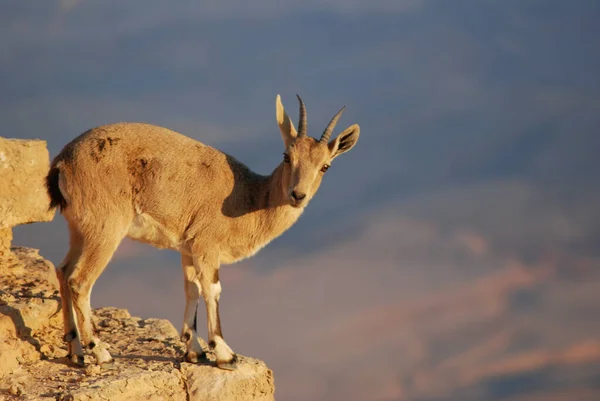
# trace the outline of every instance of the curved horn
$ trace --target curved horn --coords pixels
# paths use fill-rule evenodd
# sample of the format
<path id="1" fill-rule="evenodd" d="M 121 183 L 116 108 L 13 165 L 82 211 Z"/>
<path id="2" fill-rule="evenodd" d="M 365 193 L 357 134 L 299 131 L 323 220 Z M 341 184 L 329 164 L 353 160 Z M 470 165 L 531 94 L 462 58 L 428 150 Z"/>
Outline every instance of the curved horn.
<path id="1" fill-rule="evenodd" d="M 329 141 L 331 134 L 337 123 L 346 106 L 343 106 L 340 110 L 331 120 L 328 125 L 325 129 L 319 141 L 319 142 L 323 143 L 327 143 Z"/>
<path id="2" fill-rule="evenodd" d="M 307 135 L 307 114 L 305 105 L 303 101 L 299 95 L 297 95 L 298 100 L 299 102 L 300 114 L 298 126 L 298 137 L 305 136 Z"/>

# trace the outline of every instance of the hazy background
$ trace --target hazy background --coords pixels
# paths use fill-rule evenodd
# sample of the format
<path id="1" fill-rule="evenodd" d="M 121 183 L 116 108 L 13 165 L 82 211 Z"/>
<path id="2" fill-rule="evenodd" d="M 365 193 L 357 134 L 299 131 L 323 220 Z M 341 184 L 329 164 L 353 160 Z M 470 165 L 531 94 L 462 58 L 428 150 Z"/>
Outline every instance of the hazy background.
<path id="1" fill-rule="evenodd" d="M 320 191 L 297 224 L 254 258 L 223 269 L 222 320 L 226 339 L 235 351 L 265 360 L 275 373 L 277 400 L 470 400 L 600 400 L 600 130 L 600 2 L 555 0 L 353 0 L 255 1 L 62 0 L 0 2 L 0 118 L 3 137 L 46 139 L 52 157 L 73 137 L 93 126 L 118 121 L 141 121 L 166 126 L 232 154 L 259 173 L 269 174 L 281 160 L 282 145 L 275 121 L 275 96 L 279 92 L 293 120 L 297 122 L 296 92 L 307 102 L 310 135 L 317 136 L 340 106 L 348 105 L 337 132 L 353 123 L 361 124 L 361 137 L 355 149 L 333 162 Z M 94 288 L 92 305 L 125 307 L 138 316 L 168 318 L 180 329 L 184 302 L 182 275 L 177 254 L 126 241 Z M 53 222 L 16 228 L 14 243 L 40 248 L 42 254 L 58 265 L 67 250 L 67 231 L 62 217 Z M 205 337 L 204 311 L 201 307 L 199 332 Z"/>

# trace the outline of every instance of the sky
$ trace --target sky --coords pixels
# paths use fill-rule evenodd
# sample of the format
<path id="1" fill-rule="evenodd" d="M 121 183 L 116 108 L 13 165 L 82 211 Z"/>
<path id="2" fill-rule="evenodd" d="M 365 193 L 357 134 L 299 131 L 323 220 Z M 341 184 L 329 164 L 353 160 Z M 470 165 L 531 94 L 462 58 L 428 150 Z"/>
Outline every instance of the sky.
<path id="1" fill-rule="evenodd" d="M 320 189 L 297 223 L 253 258 L 222 268 L 221 317 L 225 338 L 234 351 L 264 360 L 274 370 L 277 400 L 419 401 L 452 400 L 597 400 L 600 396 L 600 228 L 600 73 L 600 3 L 594 0 L 436 0 L 177 1 L 62 0 L 42 2 L 26 1 L 0 3 L 0 117 L 3 137 L 45 139 L 52 158 L 71 139 L 93 126 L 122 121 L 140 121 L 168 127 L 235 156 L 259 174 L 268 174 L 279 164 L 283 147 L 275 119 L 275 96 L 279 93 L 292 119 L 297 122 L 295 93 L 301 94 L 307 106 L 309 135 L 317 136 L 340 106 L 347 105 L 337 132 L 354 123 L 362 127 L 357 147 L 335 160 Z M 183 283 L 178 254 L 125 240 L 94 288 L 91 305 L 128 308 L 135 316 L 167 318 L 181 328 L 184 302 Z M 65 222 L 58 214 L 53 221 L 14 228 L 14 244 L 32 246 L 57 265 L 69 247 Z"/>

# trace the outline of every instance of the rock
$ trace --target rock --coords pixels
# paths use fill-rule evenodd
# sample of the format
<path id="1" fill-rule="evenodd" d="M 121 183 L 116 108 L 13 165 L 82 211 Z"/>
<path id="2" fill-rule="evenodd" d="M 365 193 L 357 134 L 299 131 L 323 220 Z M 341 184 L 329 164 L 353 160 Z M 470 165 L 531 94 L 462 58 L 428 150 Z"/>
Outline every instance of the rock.
<path id="1" fill-rule="evenodd" d="M 53 399 L 78 401 L 111 400 L 210 400 L 217 401 L 252 400 L 269 401 L 274 399 L 274 386 L 273 373 L 263 362 L 239 355 L 238 371 L 226 371 L 215 368 L 213 352 L 208 352 L 209 362 L 198 365 L 182 362 L 185 346 L 180 340 L 178 331 L 169 321 L 153 318 L 143 319 L 130 315 L 126 310 L 114 308 L 95 309 L 93 318 L 100 338 L 110 345 L 110 350 L 115 360 L 112 364 L 96 366 L 91 357 L 86 356 L 87 367 L 83 370 L 66 365 L 66 346 L 62 340 L 62 314 L 59 309 L 58 287 L 52 264 L 40 257 L 36 250 L 25 248 L 12 248 L 14 253 L 10 263 L 0 260 L 0 356 L 0 400 L 44 400 Z M 206 350 L 206 343 L 201 340 L 201 344 Z"/>
<path id="2" fill-rule="evenodd" d="M 9 260 L 0 261 L 0 292 L 0 376 L 11 373 L 19 369 L 22 364 L 29 363 L 39 360 L 42 356 L 40 343 L 35 337 L 44 333 L 47 328 L 53 325 L 57 327 L 62 325 L 62 321 L 58 320 L 56 315 L 60 302 L 57 292 L 58 286 L 52 264 L 41 258 L 36 250 L 18 247 L 13 249 L 14 257 Z"/>
<path id="3" fill-rule="evenodd" d="M 24 394 L 23 393 L 23 389 L 17 384 L 12 384 L 9 389 L 9 393 L 16 396 Z"/>
<path id="4" fill-rule="evenodd" d="M 89 364 L 86 368 L 86 373 L 88 376 L 92 376 L 100 374 L 102 370 L 101 366 L 94 364 L 90 365 Z"/>
<path id="5" fill-rule="evenodd" d="M 250 358 L 239 356 L 238 370 L 224 374 L 219 370 L 210 365 L 198 366 L 186 363 L 181 366 L 186 378 L 190 401 L 203 401 L 240 400 L 244 399 L 266 401 L 273 400 L 274 386 L 274 381 L 272 372 L 263 362 Z"/>
<path id="6" fill-rule="evenodd" d="M 0 226 L 0 259 L 2 259 L 10 255 L 10 247 L 12 239 L 12 229 L 10 228 L 1 228 Z"/>
<path id="7" fill-rule="evenodd" d="M 12 238 L 12 227 L 21 224 L 52 220 L 55 212 L 49 210 L 49 199 L 45 186 L 45 180 L 49 167 L 49 157 L 45 141 L 39 140 L 30 140 L 8 139 L 0 137 L 0 263 L 10 263 L 12 256 L 10 249 Z"/>
<path id="8" fill-rule="evenodd" d="M 41 140 L 30 140 L 8 139 L 0 137 L 0 257 L 7 255 L 12 236 L 10 228 L 20 224 L 52 220 L 54 212 L 48 210 L 49 204 L 49 199 L 45 188 L 44 181 L 49 169 L 49 156 L 46 146 L 46 142 Z"/>

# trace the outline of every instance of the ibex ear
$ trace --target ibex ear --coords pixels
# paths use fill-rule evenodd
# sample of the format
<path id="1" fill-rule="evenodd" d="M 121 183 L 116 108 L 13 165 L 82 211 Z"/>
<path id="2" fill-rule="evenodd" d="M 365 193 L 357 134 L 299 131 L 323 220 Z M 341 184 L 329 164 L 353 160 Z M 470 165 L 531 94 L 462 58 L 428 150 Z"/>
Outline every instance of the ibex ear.
<path id="1" fill-rule="evenodd" d="M 328 147 L 331 153 L 331 160 L 343 153 L 347 152 L 356 144 L 359 137 L 360 131 L 359 125 L 355 124 L 346 129 L 341 133 L 333 140 L 329 142 Z"/>
<path id="2" fill-rule="evenodd" d="M 291 120 L 285 111 L 281 101 L 279 93 L 276 97 L 276 117 L 279 128 L 286 148 L 290 145 L 297 136 L 297 132 Z"/>

